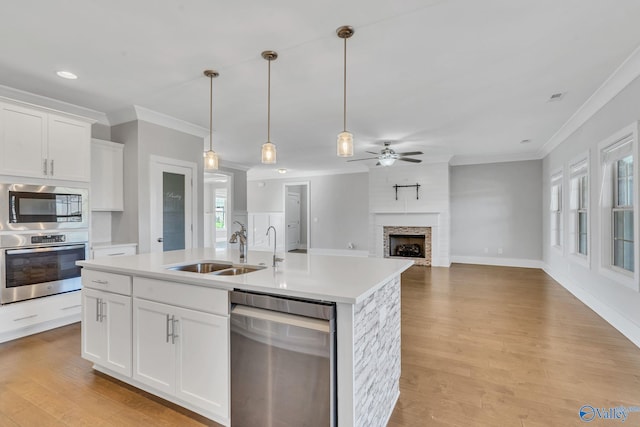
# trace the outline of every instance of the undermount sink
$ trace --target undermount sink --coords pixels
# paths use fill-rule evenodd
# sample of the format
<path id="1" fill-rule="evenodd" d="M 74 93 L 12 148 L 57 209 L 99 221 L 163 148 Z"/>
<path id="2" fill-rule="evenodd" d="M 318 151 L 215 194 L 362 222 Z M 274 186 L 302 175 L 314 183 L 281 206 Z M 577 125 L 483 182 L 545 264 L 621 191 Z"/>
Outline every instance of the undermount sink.
<path id="1" fill-rule="evenodd" d="M 216 275 L 225 276 L 234 275 L 232 276 L 244 274 L 260 270 L 266 267 L 256 267 L 252 266 L 250 267 L 246 266 L 238 267 L 233 267 L 217 271 L 212 274 Z"/>
<path id="2" fill-rule="evenodd" d="M 231 268 L 233 264 L 227 263 L 203 262 L 191 264 L 170 267 L 168 269 L 172 270 L 182 271 L 205 274 L 214 272 L 225 269 Z"/>
<path id="3" fill-rule="evenodd" d="M 260 270 L 266 268 L 262 266 L 252 266 L 234 265 L 230 263 L 214 262 L 200 262 L 196 263 L 176 266 L 168 267 L 169 270 L 189 272 L 195 273 L 228 276 L 240 275 Z"/>

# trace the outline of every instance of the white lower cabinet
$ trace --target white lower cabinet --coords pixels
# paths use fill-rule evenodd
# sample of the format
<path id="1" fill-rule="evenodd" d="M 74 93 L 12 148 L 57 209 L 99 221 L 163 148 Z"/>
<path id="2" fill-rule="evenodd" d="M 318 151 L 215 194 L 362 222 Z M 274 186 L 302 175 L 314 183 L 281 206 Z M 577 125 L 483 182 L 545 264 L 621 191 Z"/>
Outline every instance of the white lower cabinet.
<path id="1" fill-rule="evenodd" d="M 85 288 L 82 292 L 83 311 L 82 316 L 82 356 L 86 359 L 124 375 L 131 376 L 132 348 L 131 330 L 132 326 L 132 320 L 131 297 L 93 289 Z"/>
<path id="2" fill-rule="evenodd" d="M 138 298 L 134 298 L 133 306 L 134 342 L 134 363 L 133 378 L 138 381 L 199 408 L 219 422 L 225 422 L 229 416 L 229 317 Z"/>

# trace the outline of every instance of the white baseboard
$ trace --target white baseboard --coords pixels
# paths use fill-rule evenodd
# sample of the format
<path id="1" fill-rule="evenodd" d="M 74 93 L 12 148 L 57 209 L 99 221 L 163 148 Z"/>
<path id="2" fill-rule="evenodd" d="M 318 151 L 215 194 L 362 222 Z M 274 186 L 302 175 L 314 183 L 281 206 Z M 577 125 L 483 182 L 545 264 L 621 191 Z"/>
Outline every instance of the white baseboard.
<path id="1" fill-rule="evenodd" d="M 603 303 L 588 291 L 581 287 L 565 276 L 551 270 L 548 265 L 544 265 L 543 270 L 557 282 L 612 326 L 626 337 L 638 347 L 640 348 L 640 327 L 636 324 L 625 317 L 609 306 Z"/>
<path id="2" fill-rule="evenodd" d="M 451 255 L 451 263 L 475 264 L 484 265 L 530 268 L 537 268 L 541 269 L 545 266 L 542 260 L 523 259 L 514 258 L 492 257 L 466 256 L 459 256 Z"/>
<path id="3" fill-rule="evenodd" d="M 309 254 L 320 255 L 346 256 L 363 257 L 369 257 L 369 251 L 346 249 L 336 249 L 314 248 L 310 248 L 308 251 Z"/>

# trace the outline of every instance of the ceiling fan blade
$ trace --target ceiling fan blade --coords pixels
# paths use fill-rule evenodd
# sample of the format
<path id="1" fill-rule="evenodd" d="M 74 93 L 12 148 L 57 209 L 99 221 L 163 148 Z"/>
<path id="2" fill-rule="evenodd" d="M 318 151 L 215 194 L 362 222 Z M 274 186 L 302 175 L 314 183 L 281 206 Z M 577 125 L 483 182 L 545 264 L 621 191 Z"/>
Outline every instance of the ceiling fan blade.
<path id="1" fill-rule="evenodd" d="M 355 159 L 347 160 L 347 162 L 361 161 L 366 160 L 372 160 L 377 159 L 377 157 L 373 157 L 371 158 Z"/>
<path id="2" fill-rule="evenodd" d="M 382 163 L 378 162 L 374 165 L 376 166 L 380 166 L 381 164 Z"/>
<path id="3" fill-rule="evenodd" d="M 398 160 L 415 163 L 419 163 L 423 161 L 419 159 L 408 158 L 402 157 L 401 157 L 396 160 Z"/>
<path id="4" fill-rule="evenodd" d="M 376 152 L 366 151 L 364 152 L 375 155 L 379 155 L 381 153 Z"/>
<path id="5" fill-rule="evenodd" d="M 423 152 L 419 151 L 413 151 L 415 152 L 411 152 L 395 153 L 402 156 L 409 156 L 420 155 L 424 154 Z"/>

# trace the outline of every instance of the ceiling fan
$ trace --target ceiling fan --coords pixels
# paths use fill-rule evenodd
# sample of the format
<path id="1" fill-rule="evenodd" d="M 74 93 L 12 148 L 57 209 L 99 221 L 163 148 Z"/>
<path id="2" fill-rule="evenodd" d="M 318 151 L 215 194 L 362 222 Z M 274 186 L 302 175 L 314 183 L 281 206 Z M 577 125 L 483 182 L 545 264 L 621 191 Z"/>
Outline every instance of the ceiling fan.
<path id="1" fill-rule="evenodd" d="M 377 155 L 374 157 L 359 159 L 347 160 L 348 162 L 377 159 L 378 161 L 375 165 L 389 166 L 393 165 L 396 160 L 404 161 L 414 163 L 419 163 L 423 160 L 411 158 L 406 156 L 422 155 L 424 153 L 420 151 L 397 153 L 390 147 L 391 143 L 389 142 L 384 142 L 384 148 L 378 153 L 369 151 L 365 151 L 370 154 Z"/>

